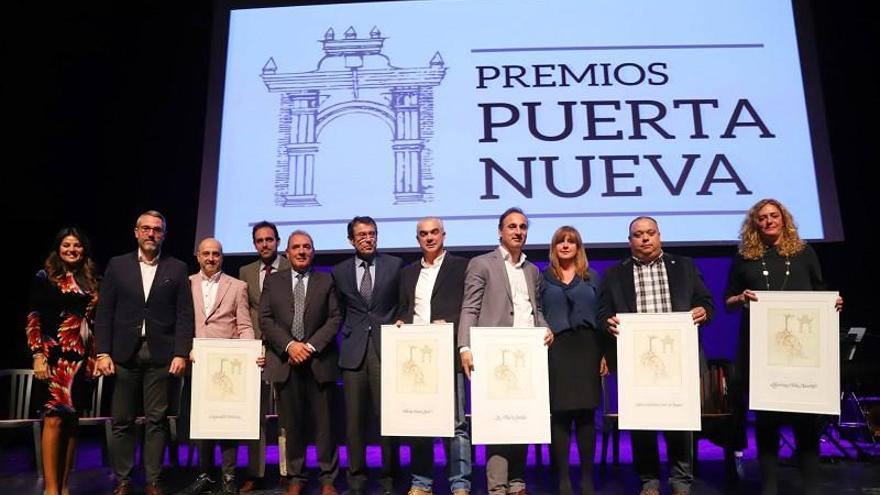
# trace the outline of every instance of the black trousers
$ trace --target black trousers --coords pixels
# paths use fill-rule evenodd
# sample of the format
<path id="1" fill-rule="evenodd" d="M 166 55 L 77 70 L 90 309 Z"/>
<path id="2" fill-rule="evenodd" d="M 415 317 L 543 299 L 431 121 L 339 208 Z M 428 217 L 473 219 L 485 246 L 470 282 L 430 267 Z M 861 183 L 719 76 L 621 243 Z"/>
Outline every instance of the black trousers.
<path id="1" fill-rule="evenodd" d="M 343 383 L 346 415 L 347 439 L 347 450 L 349 463 L 348 476 L 349 487 L 355 490 L 364 490 L 368 479 L 366 460 L 366 440 L 368 429 L 368 418 L 372 415 L 379 419 L 381 405 L 380 380 L 380 363 L 379 352 L 369 338 L 365 358 L 360 367 L 354 370 L 343 370 Z M 382 468 L 379 482 L 385 490 L 392 490 L 394 477 L 399 470 L 399 437 L 380 437 L 382 453 Z"/>
<path id="2" fill-rule="evenodd" d="M 279 423 L 284 426 L 286 433 L 286 451 L 287 473 L 292 483 L 305 484 L 307 477 L 305 470 L 306 451 L 307 445 L 306 427 L 308 423 L 314 424 L 315 441 L 320 471 L 319 478 L 322 485 L 332 484 L 338 474 L 338 452 L 331 417 L 332 394 L 336 383 L 319 383 L 315 378 L 308 363 L 292 367 L 286 382 L 277 384 L 280 409 Z"/>
<path id="3" fill-rule="evenodd" d="M 112 434 L 110 448 L 114 472 L 118 482 L 130 482 L 135 459 L 135 448 L 136 442 L 135 419 L 142 404 L 145 417 L 145 437 L 143 449 L 143 461 L 147 483 L 159 482 L 166 438 L 167 422 L 168 395 L 171 378 L 167 363 L 158 364 L 152 360 L 146 343 L 142 341 L 140 348 L 132 359 L 124 363 L 116 363 L 116 378 L 111 406 L 112 422 Z"/>
<path id="4" fill-rule="evenodd" d="M 551 419 L 551 448 L 557 473 L 559 494 L 565 495 L 573 493 L 570 477 L 570 446 L 572 425 L 574 427 L 575 437 L 580 459 L 582 492 L 586 495 L 595 493 L 592 482 L 592 470 L 595 454 L 595 408 L 569 411 L 553 411 Z"/>
<path id="5" fill-rule="evenodd" d="M 762 493 L 775 495 L 778 490 L 778 454 L 780 438 L 780 426 L 787 423 L 792 426 L 796 444 L 796 454 L 798 458 L 803 481 L 802 493 L 809 494 L 819 493 L 818 477 L 819 457 L 820 423 L 819 416 L 814 414 L 788 413 L 761 411 L 755 411 L 756 417 L 756 440 L 762 479 Z"/>
<path id="6" fill-rule="evenodd" d="M 221 463 L 221 477 L 215 479 L 234 479 L 237 462 L 237 453 L 239 442 L 238 440 L 197 440 L 199 452 L 199 468 L 202 473 L 210 474 L 214 469 L 215 446 L 219 444 L 222 458 Z"/>
<path id="7" fill-rule="evenodd" d="M 221 476 L 214 478 L 218 480 L 225 478 L 234 478 L 237 465 L 237 453 L 239 440 L 226 440 L 202 439 L 195 441 L 199 454 L 199 468 L 201 472 L 210 475 L 214 472 L 215 447 L 219 445 L 221 452 Z M 178 441 L 190 440 L 192 410 L 192 389 L 193 385 L 191 367 L 187 367 L 178 405 Z"/>

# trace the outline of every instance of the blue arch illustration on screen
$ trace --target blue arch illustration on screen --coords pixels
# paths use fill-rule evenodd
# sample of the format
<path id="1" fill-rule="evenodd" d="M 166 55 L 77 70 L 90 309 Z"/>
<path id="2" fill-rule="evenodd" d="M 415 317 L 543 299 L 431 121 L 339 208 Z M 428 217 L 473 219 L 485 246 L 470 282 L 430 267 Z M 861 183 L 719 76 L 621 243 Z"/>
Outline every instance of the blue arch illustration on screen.
<path id="1" fill-rule="evenodd" d="M 437 51 L 425 67 L 396 68 L 382 52 L 385 38 L 375 26 L 366 38 L 359 38 L 353 27 L 349 27 L 341 39 L 337 39 L 332 28 L 328 29 L 322 41 L 324 54 L 314 71 L 280 73 L 273 57 L 263 67 L 261 77 L 269 92 L 280 94 L 278 132 L 278 159 L 275 165 L 275 203 L 280 206 L 302 207 L 320 206 L 319 191 L 315 190 L 315 176 L 320 173 L 318 161 L 320 150 L 319 137 L 323 129 L 334 120 L 350 114 L 367 114 L 378 118 L 388 126 L 391 134 L 390 146 L 393 154 L 394 186 L 388 197 L 395 204 L 423 203 L 432 201 L 431 184 L 433 180 L 431 150 L 427 145 L 433 135 L 434 87 L 442 83 L 447 67 Z"/>

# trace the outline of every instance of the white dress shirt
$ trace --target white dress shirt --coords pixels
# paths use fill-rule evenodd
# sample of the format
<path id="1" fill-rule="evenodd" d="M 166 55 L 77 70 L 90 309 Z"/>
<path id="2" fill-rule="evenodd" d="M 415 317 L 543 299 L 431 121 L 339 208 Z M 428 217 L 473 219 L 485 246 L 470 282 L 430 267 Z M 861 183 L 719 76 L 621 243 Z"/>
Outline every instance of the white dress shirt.
<path id="1" fill-rule="evenodd" d="M 208 276 L 202 271 L 199 272 L 202 295 L 202 302 L 205 316 L 210 315 L 215 305 L 219 286 L 219 281 L 222 272 L 219 271 L 212 276 Z"/>
<path id="2" fill-rule="evenodd" d="M 155 278 L 159 261 L 159 254 L 151 260 L 147 260 L 140 248 L 138 251 L 138 258 L 142 279 L 145 302 L 148 300 L 151 288 Z M 145 319 L 142 323 L 141 333 L 141 337 L 145 337 L 146 333 L 145 324 Z"/>
<path id="3" fill-rule="evenodd" d="M 434 286 L 439 272 L 445 257 L 446 251 L 444 251 L 435 259 L 433 264 L 428 264 L 424 258 L 421 259 L 421 268 L 415 290 L 413 324 L 431 324 L 431 300 Z"/>
<path id="4" fill-rule="evenodd" d="M 498 246 L 501 252 L 503 257 L 511 292 L 514 312 L 513 327 L 535 327 L 535 320 L 533 310 L 529 295 L 528 286 L 523 267 L 526 260 L 526 254 L 521 252 L 519 260 L 515 263 L 512 262 L 511 255 L 503 246 Z"/>

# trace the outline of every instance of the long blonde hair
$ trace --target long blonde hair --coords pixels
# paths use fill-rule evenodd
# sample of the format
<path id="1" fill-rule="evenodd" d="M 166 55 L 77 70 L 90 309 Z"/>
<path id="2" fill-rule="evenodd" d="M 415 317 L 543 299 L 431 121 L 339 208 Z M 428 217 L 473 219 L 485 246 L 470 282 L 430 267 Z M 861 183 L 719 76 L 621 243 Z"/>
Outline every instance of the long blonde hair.
<path id="1" fill-rule="evenodd" d="M 778 253 L 783 256 L 792 256 L 802 251 L 805 246 L 804 241 L 800 238 L 792 215 L 777 199 L 765 198 L 754 204 L 748 212 L 740 230 L 740 238 L 739 253 L 746 259 L 759 259 L 767 249 L 760 235 L 760 230 L 758 226 L 758 212 L 767 205 L 775 206 L 781 212 L 783 221 L 782 231 L 779 242 L 776 246 Z"/>
<path id="2" fill-rule="evenodd" d="M 557 279 L 562 280 L 562 272 L 560 263 L 555 248 L 557 244 L 567 239 L 572 240 L 576 245 L 576 253 L 574 261 L 575 269 L 576 274 L 585 280 L 589 280 L 588 265 L 588 261 L 581 237 L 579 233 L 574 227 L 565 225 L 557 229 L 552 237 L 549 252 L 550 265 L 553 272 Z"/>

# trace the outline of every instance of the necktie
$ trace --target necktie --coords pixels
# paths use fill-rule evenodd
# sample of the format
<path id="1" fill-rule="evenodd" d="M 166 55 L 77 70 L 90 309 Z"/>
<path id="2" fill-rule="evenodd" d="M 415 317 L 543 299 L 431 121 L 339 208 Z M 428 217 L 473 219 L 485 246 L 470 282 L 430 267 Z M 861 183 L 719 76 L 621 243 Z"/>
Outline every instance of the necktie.
<path id="1" fill-rule="evenodd" d="M 298 273 L 296 276 L 297 281 L 293 291 L 294 313 L 292 332 L 292 336 L 298 341 L 302 341 L 304 338 L 304 314 L 305 288 L 303 279 L 304 275 Z"/>
<path id="2" fill-rule="evenodd" d="M 263 285 L 268 277 L 271 273 L 274 267 L 270 264 L 264 264 L 263 271 L 264 272 L 264 276 L 257 281 L 260 283 L 260 291 L 262 291 Z"/>
<path id="3" fill-rule="evenodd" d="M 364 269 L 364 274 L 360 284 L 359 292 L 367 304 L 371 303 L 372 283 L 372 278 L 370 272 L 370 265 L 367 261 L 362 261 L 361 265 Z"/>

